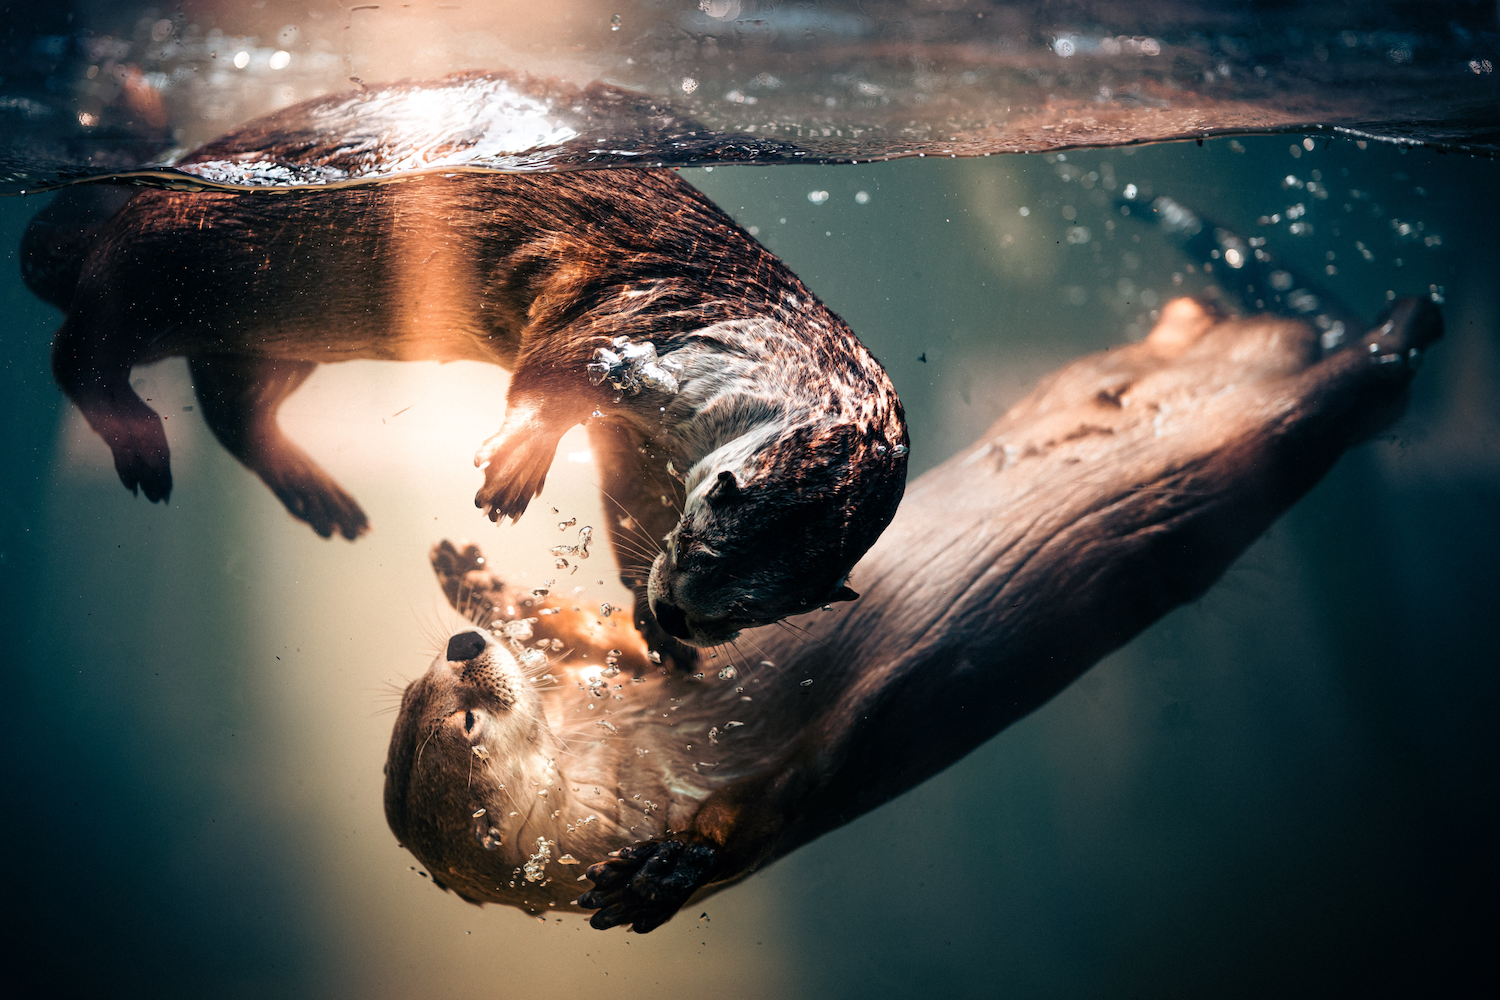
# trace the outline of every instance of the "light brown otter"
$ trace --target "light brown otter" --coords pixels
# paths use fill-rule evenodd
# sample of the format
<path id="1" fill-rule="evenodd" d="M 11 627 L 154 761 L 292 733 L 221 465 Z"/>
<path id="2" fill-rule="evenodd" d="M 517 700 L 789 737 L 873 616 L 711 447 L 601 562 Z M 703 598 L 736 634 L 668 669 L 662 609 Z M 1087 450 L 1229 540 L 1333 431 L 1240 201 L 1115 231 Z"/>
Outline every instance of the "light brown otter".
<path id="1" fill-rule="evenodd" d="M 1400 414 L 1418 360 L 1443 331 L 1439 311 L 1427 300 L 1401 299 L 1373 329 L 1341 351 L 1325 351 L 1308 324 L 1274 317 L 1226 318 L 1189 299 L 1171 301 L 1147 340 L 1081 359 L 1053 375 L 968 448 L 915 482 L 892 525 L 855 569 L 863 599 L 810 618 L 809 642 L 769 629 L 749 635 L 750 660 L 700 659 L 701 673 L 661 672 L 640 643 L 613 639 L 623 631 L 568 606 L 525 608 L 475 549 L 439 545 L 432 561 L 448 597 L 477 627 L 458 632 L 403 698 L 387 761 L 385 810 L 393 831 L 442 885 L 475 902 L 596 909 L 592 925 L 651 931 L 693 898 L 722 888 L 932 776 L 1041 704 L 1166 612 L 1201 595 L 1268 525 L 1324 475 L 1345 449 L 1387 427 Z M 634 442 L 622 437 L 611 455 L 627 466 Z M 594 885 L 579 897 L 583 873 Z"/>
<path id="2" fill-rule="evenodd" d="M 172 481 L 162 421 L 128 385 L 132 366 L 174 356 L 187 357 L 205 420 L 221 442 L 320 535 L 356 538 L 369 524 L 358 504 L 276 425 L 277 408 L 321 364 L 356 359 L 486 361 L 512 370 L 505 423 L 475 456 L 485 476 L 475 501 L 492 518 L 518 518 L 542 486 L 561 435 L 580 421 L 652 442 L 639 463 L 660 483 L 649 505 L 674 511 L 652 520 L 650 544 L 667 548 L 651 569 L 649 605 L 669 635 L 698 647 L 726 641 L 742 629 L 852 596 L 844 576 L 889 522 L 905 486 L 907 438 L 901 406 L 883 369 L 843 323 L 782 264 L 700 193 L 666 169 L 528 175 L 459 173 L 378 186 L 249 194 L 93 187 L 66 191 L 32 223 L 23 248 L 23 269 L 31 287 L 68 314 L 54 341 L 53 366 L 58 382 L 110 447 L 123 484 L 155 501 L 167 498 Z M 287 108 L 192 153 L 183 166 L 242 156 L 248 135 L 285 161 L 315 154 L 298 144 L 339 139 L 319 132 L 329 107 L 359 103 L 345 94 Z M 451 81 L 447 93 L 486 78 Z"/>

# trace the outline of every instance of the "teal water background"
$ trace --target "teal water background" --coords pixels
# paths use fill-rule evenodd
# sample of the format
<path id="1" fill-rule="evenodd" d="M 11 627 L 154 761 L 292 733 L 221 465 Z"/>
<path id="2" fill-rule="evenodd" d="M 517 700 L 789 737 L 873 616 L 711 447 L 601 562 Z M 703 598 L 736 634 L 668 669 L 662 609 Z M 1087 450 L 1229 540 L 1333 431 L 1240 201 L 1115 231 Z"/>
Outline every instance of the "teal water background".
<path id="1" fill-rule="evenodd" d="M 1182 201 L 1269 246 L 1373 320 L 1387 294 L 1441 293 L 1449 332 L 1416 380 L 1410 412 L 1388 435 L 1351 453 L 1199 602 L 1172 614 L 1039 711 L 935 779 L 642 938 L 468 905 L 431 887 L 385 828 L 379 795 L 392 692 L 438 651 L 448 623 L 426 567 L 426 547 L 442 536 L 478 539 L 498 564 L 539 576 L 542 524 L 495 530 L 472 509 L 472 448 L 500 422 L 505 377 L 481 366 L 351 364 L 321 371 L 286 408 L 288 429 L 364 502 L 376 531 L 355 545 L 318 540 L 215 444 L 195 414 L 183 364 L 168 361 L 137 376 L 168 421 L 177 485 L 168 508 L 133 498 L 116 482 L 107 455 L 51 384 L 46 351 L 59 315 L 19 284 L 14 247 L 39 198 L 0 200 L 1 411 L 0 567 L 8 627 L 4 707 L 7 966 L 49 995 L 410 996 L 1019 997 L 1341 995 L 1420 988 L 1447 995 L 1494 941 L 1500 688 L 1490 620 L 1500 603 L 1500 261 L 1495 163 L 1385 147 L 1265 137 L 1069 154 L 852 166 L 685 171 L 841 313 L 888 367 L 910 414 L 915 474 L 972 440 L 1041 376 L 1072 357 L 1143 334 L 1154 302 L 1212 283 L 1159 234 L 1112 208 L 1126 182 Z M 568 463 L 569 438 L 543 499 L 587 513 L 594 503 L 586 463 Z M 1256 221 L 1302 203 L 1311 235 Z M 1329 197 L 1306 193 L 1314 169 Z"/>

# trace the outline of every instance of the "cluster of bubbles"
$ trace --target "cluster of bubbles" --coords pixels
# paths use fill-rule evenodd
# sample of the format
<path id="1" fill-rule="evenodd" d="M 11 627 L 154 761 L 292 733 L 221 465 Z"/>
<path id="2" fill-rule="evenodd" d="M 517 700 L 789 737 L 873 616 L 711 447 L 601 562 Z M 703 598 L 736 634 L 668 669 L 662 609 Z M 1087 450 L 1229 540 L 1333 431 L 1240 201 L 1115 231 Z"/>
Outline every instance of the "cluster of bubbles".
<path id="1" fill-rule="evenodd" d="M 1253 220 L 1263 234 L 1248 236 L 1210 225 L 1189 207 L 1170 198 L 1153 196 L 1149 179 L 1138 177 L 1126 183 L 1107 159 L 1091 164 L 1091 153 L 1044 154 L 1060 181 L 1089 189 L 1089 200 L 1107 213 L 1102 223 L 1082 218 L 1087 202 L 1063 205 L 1060 211 L 1069 224 L 1063 234 L 1067 244 L 1090 246 L 1102 265 L 1100 238 L 1116 238 L 1116 217 L 1146 214 L 1187 251 L 1188 257 L 1170 276 L 1174 294 L 1196 294 L 1209 299 L 1237 296 L 1247 310 L 1279 309 L 1304 317 L 1318 329 L 1324 350 L 1332 350 L 1346 341 L 1355 313 L 1339 305 L 1334 289 L 1319 287 L 1316 281 L 1338 275 L 1347 258 L 1366 264 L 1377 263 L 1378 233 L 1369 231 L 1369 220 L 1378 220 L 1389 229 L 1393 251 L 1385 263 L 1398 269 L 1409 262 L 1400 254 L 1404 245 L 1429 250 L 1443 246 L 1443 237 L 1420 220 L 1390 215 L 1362 185 L 1341 189 L 1331 160 L 1318 167 L 1278 175 L 1274 181 L 1279 203 Z M 1099 293 L 1119 311 L 1135 306 L 1144 310 L 1127 329 L 1133 339 L 1145 334 L 1160 300 L 1156 291 L 1123 276 Z M 1307 250 L 1287 245 L 1288 255 L 1297 257 L 1297 271 L 1274 258 L 1268 244 L 1287 237 L 1302 239 L 1318 236 L 1351 243 L 1353 252 L 1325 247 L 1315 265 L 1306 261 Z M 1330 140 L 1305 136 L 1285 149 L 1294 160 L 1305 160 Z M 1062 290 L 1066 300 L 1077 307 L 1089 302 L 1089 289 L 1076 284 Z M 1127 270 L 1140 265 L 1140 255 L 1127 251 L 1121 258 Z M 1231 153 L 1247 153 L 1246 143 L 1234 139 L 1225 144 Z M 1443 291 L 1434 284 L 1429 291 L 1440 302 Z M 1428 195 L 1422 187 L 1410 189 L 1418 198 Z M 1031 206 L 1021 206 L 1019 215 L 1032 216 Z M 1397 170 L 1392 179 L 1403 182 L 1407 177 Z M 1353 145 L 1363 150 L 1368 144 L 1359 139 Z M 1101 196 L 1104 191 L 1119 192 L 1115 197 Z"/>
<path id="2" fill-rule="evenodd" d="M 655 345 L 649 342 L 633 343 L 629 337 L 621 336 L 613 339 L 611 348 L 597 348 L 587 368 L 590 383 L 596 385 L 607 380 L 613 388 L 632 395 L 644 388 L 669 394 L 676 394 L 679 390 L 678 378 L 682 370 L 681 364 L 670 358 L 658 358 Z"/>
<path id="3" fill-rule="evenodd" d="M 570 569 L 569 555 L 581 560 L 589 559 L 593 536 L 593 527 L 586 525 L 579 529 L 577 544 L 561 544 L 550 547 L 549 552 L 554 558 L 556 569 Z M 576 517 L 558 523 L 559 530 L 564 531 L 576 523 Z M 578 565 L 572 563 L 570 573 L 577 573 Z"/>

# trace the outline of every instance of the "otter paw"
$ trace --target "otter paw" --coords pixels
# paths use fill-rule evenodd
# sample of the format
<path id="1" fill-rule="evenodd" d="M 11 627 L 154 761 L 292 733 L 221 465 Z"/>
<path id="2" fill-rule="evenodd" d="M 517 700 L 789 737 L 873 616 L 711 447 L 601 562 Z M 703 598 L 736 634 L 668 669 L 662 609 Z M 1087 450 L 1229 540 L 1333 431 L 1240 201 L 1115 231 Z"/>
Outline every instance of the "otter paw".
<path id="1" fill-rule="evenodd" d="M 370 529 L 368 519 L 355 499 L 330 481 L 314 484 L 305 481 L 283 484 L 269 483 L 274 493 L 292 515 L 304 521 L 321 537 L 330 538 L 336 531 L 351 542 Z"/>
<path id="2" fill-rule="evenodd" d="M 601 930 L 630 923 L 636 933 L 647 933 L 669 920 L 696 890 L 707 883 L 718 861 L 718 852 L 708 844 L 653 840 L 636 844 L 614 853 L 610 858 L 587 869 L 586 874 L 596 887 L 578 899 L 580 907 L 599 910 L 590 919 L 591 926 Z"/>
<path id="3" fill-rule="evenodd" d="M 429 556 L 430 564 L 441 588 L 450 605 L 461 615 L 476 624 L 487 627 L 494 617 L 497 609 L 505 605 L 505 585 L 500 575 L 488 567 L 480 549 L 472 543 L 462 543 L 462 549 L 446 539 L 432 547 Z"/>
<path id="4" fill-rule="evenodd" d="M 433 546 L 430 552 L 430 563 L 441 584 L 462 582 L 469 572 L 484 572 L 493 577 L 493 572 L 486 569 L 482 550 L 472 542 L 461 542 L 462 548 L 450 540 L 445 539 Z"/>
<path id="5" fill-rule="evenodd" d="M 152 502 L 167 501 L 173 485 L 168 444 L 161 419 L 157 414 L 142 406 L 143 414 L 115 417 L 101 432 L 111 449 L 115 469 L 123 485 L 133 493 L 141 492 Z"/>
<path id="6" fill-rule="evenodd" d="M 475 497 L 475 506 L 484 509 L 492 522 L 504 517 L 518 520 L 534 497 L 542 491 L 559 439 L 549 435 L 544 440 L 533 437 L 521 444 L 512 444 L 509 440 L 497 443 L 499 436 L 487 443 L 476 456 L 476 463 L 484 472 L 485 480 Z"/>

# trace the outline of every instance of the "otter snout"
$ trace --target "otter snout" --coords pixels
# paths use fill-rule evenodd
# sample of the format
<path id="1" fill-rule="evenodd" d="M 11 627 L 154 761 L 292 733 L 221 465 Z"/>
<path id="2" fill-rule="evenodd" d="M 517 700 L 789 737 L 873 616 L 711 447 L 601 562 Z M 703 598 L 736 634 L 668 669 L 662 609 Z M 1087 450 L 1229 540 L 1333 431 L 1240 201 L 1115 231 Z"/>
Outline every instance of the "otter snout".
<path id="1" fill-rule="evenodd" d="M 647 598 L 653 615 L 664 631 L 689 645 L 707 647 L 730 641 L 739 635 L 740 628 L 729 619 L 713 619 L 693 618 L 682 608 L 664 599 Z"/>
<path id="2" fill-rule="evenodd" d="M 484 651 L 486 644 L 484 637 L 475 631 L 469 630 L 453 635 L 448 642 L 445 655 L 447 660 L 451 662 L 460 662 L 470 660 L 478 656 Z"/>
<path id="3" fill-rule="evenodd" d="M 658 624 L 670 635 L 687 644 L 700 647 L 707 647 L 734 640 L 748 623 L 728 617 L 703 614 L 688 601 L 683 600 L 680 591 L 669 582 L 664 557 L 659 556 L 653 565 L 648 581 L 647 591 L 648 605 Z"/>
<path id="4" fill-rule="evenodd" d="M 670 635 L 683 640 L 690 640 L 692 636 L 691 631 L 688 626 L 686 613 L 680 608 L 665 601 L 653 601 L 650 605 L 653 614 L 663 629 Z"/>
<path id="5" fill-rule="evenodd" d="M 443 685 L 456 692 L 466 691 L 479 695 L 484 702 L 498 709 L 510 709 L 515 703 L 518 691 L 524 690 L 522 671 L 514 656 L 500 643 L 494 642 L 478 629 L 470 629 L 450 635 L 442 657 L 433 664 L 431 673 Z"/>

